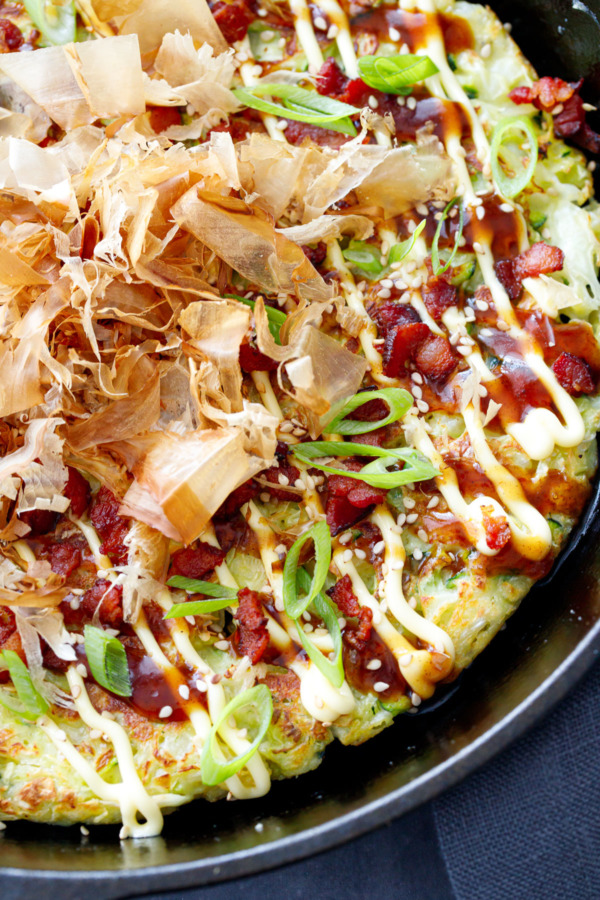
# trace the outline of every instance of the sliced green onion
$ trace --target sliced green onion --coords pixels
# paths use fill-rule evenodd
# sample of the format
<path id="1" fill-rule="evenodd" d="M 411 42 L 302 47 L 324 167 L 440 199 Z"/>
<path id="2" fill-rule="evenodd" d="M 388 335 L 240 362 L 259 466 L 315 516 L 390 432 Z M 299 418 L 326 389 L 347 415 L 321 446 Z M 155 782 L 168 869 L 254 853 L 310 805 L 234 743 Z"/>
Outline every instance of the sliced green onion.
<path id="1" fill-rule="evenodd" d="M 335 441 L 315 441 L 294 445 L 292 451 L 299 460 L 322 471 L 334 474 L 339 474 L 362 481 L 374 487 L 388 489 L 405 484 L 432 478 L 440 474 L 428 461 L 411 448 L 384 449 L 375 446 Z M 332 456 L 356 456 L 377 457 L 358 472 L 316 462 L 317 459 Z M 391 472 L 387 471 L 387 466 L 403 462 L 403 470 Z"/>
<path id="2" fill-rule="evenodd" d="M 7 668 L 18 698 L 19 703 L 15 703 L 12 697 L 2 689 L 0 693 L 0 704 L 28 720 L 34 721 L 48 711 L 49 705 L 45 698 L 36 690 L 27 667 L 18 654 L 10 650 L 4 650 L 0 656 L 0 660 Z"/>
<path id="3" fill-rule="evenodd" d="M 268 321 L 268 326 L 272 336 L 277 344 L 281 344 L 280 337 L 280 329 L 287 317 L 283 311 L 276 309 L 265 304 L 265 309 Z M 234 299 L 244 304 L 254 310 L 256 304 L 255 301 L 236 294 L 224 294 L 226 298 Z"/>
<path id="4" fill-rule="evenodd" d="M 90 669 L 93 677 L 100 685 L 118 696 L 129 697 L 132 693 L 131 682 L 126 653 L 124 648 L 120 641 L 110 636 L 103 629 L 86 624 L 84 631 L 85 650 Z"/>
<path id="5" fill-rule="evenodd" d="M 439 241 L 443 224 L 450 210 L 458 200 L 456 196 L 447 205 L 443 212 L 438 224 L 434 237 L 431 250 L 431 257 L 433 273 L 436 276 L 443 274 L 451 265 L 457 253 L 462 235 L 464 226 L 464 215 L 462 203 L 459 206 L 459 226 L 455 236 L 454 246 L 449 258 L 444 265 L 439 255 Z"/>
<path id="6" fill-rule="evenodd" d="M 491 167 L 495 183 L 502 194 L 509 199 L 515 197 L 528 185 L 532 178 L 537 164 L 538 156 L 538 144 L 537 137 L 529 117 L 510 117 L 502 119 L 494 129 L 491 142 Z M 517 131 L 525 134 L 529 142 L 529 159 L 526 168 L 517 173 L 512 177 L 506 176 L 500 164 L 500 152 L 509 133 Z"/>
<path id="7" fill-rule="evenodd" d="M 194 579 L 176 575 L 171 577 L 167 582 L 168 586 L 184 590 L 190 593 L 200 593 L 210 597 L 221 598 L 226 598 L 234 600 L 237 598 L 237 590 L 217 583 Z"/>
<path id="8" fill-rule="evenodd" d="M 343 252 L 344 259 L 358 268 L 365 274 L 369 276 L 378 276 L 382 272 L 384 268 L 381 262 L 380 251 L 377 247 L 364 241 L 351 241 L 347 248 Z"/>
<path id="9" fill-rule="evenodd" d="M 201 771 L 203 783 L 209 786 L 221 784 L 241 770 L 253 756 L 264 738 L 272 719 L 273 705 L 270 691 L 263 683 L 248 689 L 232 699 L 224 708 L 214 723 L 204 744 L 201 760 Z M 257 733 L 249 748 L 243 753 L 229 759 L 225 759 L 218 745 L 218 732 L 222 725 L 241 708 L 247 706 L 252 706 L 258 714 L 258 728 Z"/>
<path id="10" fill-rule="evenodd" d="M 340 688 L 344 680 L 344 673 L 342 649 L 342 636 L 338 619 L 331 602 L 320 592 L 315 598 L 312 605 L 315 612 L 323 621 L 332 639 L 334 650 L 334 656 L 333 661 L 325 656 L 315 645 L 308 634 L 304 631 L 301 619 L 294 620 L 302 646 L 309 657 L 321 672 L 334 687 Z M 297 573 L 299 586 L 306 594 L 310 588 L 310 577 L 304 568 L 298 568 Z"/>
<path id="11" fill-rule="evenodd" d="M 331 560 L 331 535 L 328 525 L 323 521 L 319 521 L 296 540 L 289 550 L 286 557 L 283 574 L 283 600 L 286 613 L 293 619 L 298 619 L 313 601 L 322 588 L 328 573 Z M 315 558 L 314 571 L 309 590 L 303 598 L 298 597 L 297 573 L 301 550 L 310 539 L 314 542 Z"/>
<path id="12" fill-rule="evenodd" d="M 369 86 L 386 93 L 401 94 L 410 94 L 410 86 L 425 79 L 439 72 L 438 66 L 427 56 L 411 54 L 403 54 L 391 56 L 364 56 L 359 59 L 360 78 Z"/>
<path id="13" fill-rule="evenodd" d="M 26 10 L 35 26 L 51 44 L 60 45 L 75 41 L 76 33 L 76 12 L 73 0 L 66 0 L 66 2 L 50 2 L 50 0 L 23 0 Z"/>
<path id="14" fill-rule="evenodd" d="M 345 405 L 335 418 L 325 427 L 325 431 L 332 434 L 353 435 L 363 434 L 385 426 L 402 418 L 411 407 L 413 399 L 410 393 L 404 389 L 394 388 L 384 388 L 384 389 L 365 391 L 355 394 Z M 389 414 L 384 418 L 373 422 L 356 420 L 345 418 L 352 412 L 366 403 L 380 398 L 389 407 Z"/>
<path id="15" fill-rule="evenodd" d="M 423 220 L 417 227 L 410 238 L 400 243 L 393 245 L 389 252 L 388 261 L 390 265 L 401 261 L 409 255 L 413 248 L 417 239 L 423 230 L 426 224 L 426 220 Z"/>
<path id="16" fill-rule="evenodd" d="M 354 136 L 358 132 L 348 116 L 360 114 L 360 110 L 350 105 L 319 94 L 318 92 L 306 90 L 295 85 L 272 83 L 262 83 L 250 87 L 234 89 L 233 93 L 239 101 L 247 107 L 281 117 L 319 126 L 342 133 Z M 265 96 L 281 98 L 283 106 L 262 98 Z"/>

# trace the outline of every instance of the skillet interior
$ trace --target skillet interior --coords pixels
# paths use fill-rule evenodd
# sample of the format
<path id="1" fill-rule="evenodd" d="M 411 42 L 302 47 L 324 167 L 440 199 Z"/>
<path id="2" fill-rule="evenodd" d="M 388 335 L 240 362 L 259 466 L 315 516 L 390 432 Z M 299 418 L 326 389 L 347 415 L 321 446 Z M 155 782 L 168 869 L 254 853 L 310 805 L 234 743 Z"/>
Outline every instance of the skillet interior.
<path id="1" fill-rule="evenodd" d="M 537 585 L 504 630 L 458 682 L 414 716 L 402 716 L 396 725 L 360 748 L 331 746 L 320 769 L 295 781 L 276 782 L 267 798 L 245 803 L 188 806 L 167 819 L 163 837 L 119 844 L 116 828 L 97 829 L 83 842 L 79 831 L 13 822 L 2 838 L 0 863 L 5 896 L 38 897 L 42 880 L 61 890 L 63 900 L 82 896 L 82 876 L 98 898 L 123 896 L 146 890 L 150 881 L 154 890 L 205 883 L 278 865 L 343 841 L 412 808 L 459 780 L 515 738 L 573 686 L 600 648 L 600 487 L 597 483 L 593 503 L 551 578 Z M 562 0 L 504 0 L 491 4 L 504 21 L 512 21 L 514 37 L 540 72 L 587 79 L 586 100 L 600 102 L 600 0 L 573 3 Z M 264 830 L 255 831 L 260 820 Z"/>

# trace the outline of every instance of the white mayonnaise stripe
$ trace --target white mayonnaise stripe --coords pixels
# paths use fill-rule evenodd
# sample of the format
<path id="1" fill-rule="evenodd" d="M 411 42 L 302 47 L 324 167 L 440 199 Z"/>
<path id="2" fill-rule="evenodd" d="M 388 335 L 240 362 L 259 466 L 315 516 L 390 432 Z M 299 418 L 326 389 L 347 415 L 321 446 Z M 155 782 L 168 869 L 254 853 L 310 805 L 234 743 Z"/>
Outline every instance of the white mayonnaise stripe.
<path id="1" fill-rule="evenodd" d="M 323 722 L 333 722 L 341 715 L 351 712 L 355 705 L 354 698 L 345 680 L 339 690 L 331 684 L 312 661 L 297 658 L 288 664 L 299 678 L 301 683 L 300 693 L 301 701 L 307 712 L 317 720 Z M 283 581 L 281 573 L 274 571 L 274 563 L 280 559 L 275 552 L 275 536 L 272 530 L 254 503 L 250 501 L 247 506 L 246 521 L 256 536 L 259 546 L 262 561 L 274 596 L 281 606 L 280 616 L 290 641 L 293 635 L 298 638 L 295 626 L 283 610 Z"/>
<path id="2" fill-rule="evenodd" d="M 390 611 L 403 628 L 439 651 L 446 653 L 453 664 L 455 656 L 454 645 L 449 635 L 439 627 L 425 618 L 409 606 L 404 596 L 402 586 L 402 573 L 406 556 L 402 540 L 394 521 L 387 507 L 379 504 L 370 517 L 373 524 L 379 528 L 386 545 L 385 558 L 388 570 L 379 589 L 379 594 L 385 597 Z"/>
<path id="3" fill-rule="evenodd" d="M 284 416 L 272 386 L 268 373 L 263 371 L 255 371 L 251 373 L 252 379 L 263 403 L 268 412 L 280 421 L 283 421 Z"/>
<path id="4" fill-rule="evenodd" d="M 543 559 L 551 548 L 552 540 L 550 528 L 544 517 L 527 501 L 519 482 L 510 472 L 497 461 L 486 439 L 480 418 L 470 404 L 463 412 L 464 419 L 475 455 L 484 472 L 493 483 L 500 498 L 512 514 L 507 517 L 514 544 L 519 553 L 529 559 L 536 560 Z"/>
<path id="5" fill-rule="evenodd" d="M 309 68 L 314 73 L 318 71 L 323 64 L 324 59 L 315 35 L 313 29 L 310 11 L 306 0 L 289 0 L 290 9 L 293 15 L 296 33 L 300 44 L 308 60 Z"/>
<path id="6" fill-rule="evenodd" d="M 346 73 L 347 77 L 351 79 L 355 79 L 359 77 L 358 63 L 354 49 L 351 32 L 346 14 L 335 0 L 319 0 L 319 9 L 325 13 L 338 30 L 335 38 Z"/>
<path id="7" fill-rule="evenodd" d="M 144 837 L 159 834 L 162 829 L 163 819 L 159 806 L 155 798 L 151 796 L 143 785 L 135 766 L 132 747 L 128 736 L 122 726 L 112 719 L 98 713 L 92 705 L 86 690 L 84 681 L 73 665 L 67 672 L 67 677 L 77 712 L 84 723 L 89 727 L 107 735 L 113 745 L 122 779 L 119 801 L 123 822 L 122 837 Z M 141 825 L 137 819 L 138 811 L 147 820 Z"/>

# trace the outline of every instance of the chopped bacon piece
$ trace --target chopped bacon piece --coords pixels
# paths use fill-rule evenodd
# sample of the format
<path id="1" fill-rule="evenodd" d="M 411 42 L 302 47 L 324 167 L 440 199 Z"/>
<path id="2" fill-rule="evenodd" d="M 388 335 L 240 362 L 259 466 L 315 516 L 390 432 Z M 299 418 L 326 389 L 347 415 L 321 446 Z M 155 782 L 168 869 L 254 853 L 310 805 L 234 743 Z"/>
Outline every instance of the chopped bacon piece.
<path id="1" fill-rule="evenodd" d="M 244 504 L 253 499 L 260 493 L 260 486 L 253 481 L 249 480 L 241 485 L 233 491 L 220 507 L 215 514 L 216 520 L 226 520 L 235 515 Z"/>
<path id="2" fill-rule="evenodd" d="M 386 335 L 382 356 L 383 360 L 383 373 L 389 377 L 400 377 L 404 372 L 406 364 L 411 360 L 413 354 L 420 345 L 430 334 L 429 326 L 422 322 L 412 322 L 405 325 L 400 325 L 390 329 Z"/>
<path id="3" fill-rule="evenodd" d="M 327 480 L 328 494 L 326 506 L 326 521 L 334 535 L 354 524 L 364 517 L 373 505 L 384 502 L 387 491 L 372 487 L 365 482 L 342 475 L 330 475 Z"/>
<path id="4" fill-rule="evenodd" d="M 417 311 L 411 306 L 404 304 L 391 302 L 387 302 L 369 311 L 372 319 L 376 322 L 383 337 L 386 337 L 389 332 L 395 327 L 420 322 L 420 317 Z"/>
<path id="5" fill-rule="evenodd" d="M 343 93 L 348 83 L 348 80 L 333 57 L 328 57 L 317 74 L 315 83 L 318 93 L 327 96 L 334 97 Z"/>
<path id="6" fill-rule="evenodd" d="M 452 350 L 450 343 L 444 336 L 429 334 L 423 342 L 414 350 L 413 357 L 416 368 L 425 376 L 433 382 L 444 383 L 457 366 L 458 359 Z"/>
<path id="7" fill-rule="evenodd" d="M 47 533 L 53 530 L 58 519 L 58 514 L 50 510 L 34 509 L 35 510 L 26 511 L 19 514 L 18 518 L 30 527 L 31 531 L 29 535 L 31 537 L 42 535 Z"/>
<path id="8" fill-rule="evenodd" d="M 493 507 L 482 507 L 482 520 L 486 536 L 486 543 L 491 550 L 499 551 L 510 541 L 511 535 L 510 528 L 506 519 L 491 515 L 493 511 Z"/>
<path id="9" fill-rule="evenodd" d="M 266 490 L 270 493 L 272 497 L 283 500 L 298 499 L 298 494 L 285 489 L 285 486 L 279 484 L 279 476 L 282 475 L 286 477 L 289 485 L 293 487 L 296 480 L 300 478 L 300 470 L 294 466 L 283 463 L 278 466 L 274 466 L 260 473 L 259 477 L 266 479 L 269 483 L 274 485 L 274 487 L 264 488 L 261 484 L 261 490 Z"/>
<path id="10" fill-rule="evenodd" d="M 91 588 L 84 593 L 81 600 L 79 615 L 91 619 L 99 606 L 99 618 L 101 622 L 117 629 L 123 624 L 122 585 L 114 585 L 109 581 L 98 579 Z M 65 615 L 65 621 L 71 620 L 71 616 Z M 63 610 L 66 604 L 62 604 Z"/>
<path id="11" fill-rule="evenodd" d="M 1 649 L 8 639 L 16 630 L 16 621 L 14 612 L 10 608 L 2 606 L 0 609 L 0 647 Z"/>
<path id="12" fill-rule="evenodd" d="M 261 594 L 248 588 L 244 588 L 238 592 L 239 604 L 235 612 L 235 618 L 238 623 L 238 628 L 233 637 L 233 642 L 240 656 L 248 656 L 253 665 L 258 663 L 267 649 L 269 642 L 269 633 L 267 627 L 267 621 L 262 604 Z"/>
<path id="13" fill-rule="evenodd" d="M 562 107 L 554 116 L 554 132 L 557 137 L 570 139 L 583 148 L 595 153 L 600 153 L 600 137 L 586 122 L 583 101 L 579 94 L 583 81 L 568 83 L 560 79 L 545 76 L 530 87 L 521 87 L 512 91 L 509 96 L 516 104 L 531 103 L 539 109 L 551 111 L 556 107 Z"/>
<path id="14" fill-rule="evenodd" d="M 322 264 L 326 257 L 327 253 L 327 247 L 326 243 L 321 241 L 314 247 L 307 245 L 302 245 L 301 248 L 311 263 L 315 268 Z"/>
<path id="15" fill-rule="evenodd" d="M 361 607 L 354 593 L 350 577 L 346 574 L 327 592 L 344 616 L 358 619 L 357 625 L 348 622 L 343 630 L 343 637 L 344 641 L 359 651 L 363 649 L 370 637 L 372 626 L 372 611 L 367 607 Z"/>
<path id="16" fill-rule="evenodd" d="M 534 243 L 529 249 L 512 259 L 501 260 L 495 264 L 496 274 L 504 286 L 511 300 L 515 301 L 519 299 L 522 289 L 522 282 L 524 278 L 537 276 L 541 274 L 547 274 L 562 269 L 564 262 L 564 253 L 560 248 L 549 245 L 543 242 Z"/>
<path id="17" fill-rule="evenodd" d="M 255 16 L 250 4 L 245 0 L 232 0 L 232 2 L 216 2 L 212 8 L 212 12 L 216 22 L 226 40 L 230 44 L 244 38 L 252 21 L 254 20 Z"/>
<path id="18" fill-rule="evenodd" d="M 190 547 L 179 550 L 173 556 L 169 576 L 177 575 L 195 579 L 202 579 L 214 570 L 214 568 L 222 563 L 226 553 L 219 548 L 200 541 L 194 548 Z"/>
<path id="19" fill-rule="evenodd" d="M 595 389 L 595 382 L 589 365 L 581 358 L 564 351 L 555 361 L 552 367 L 553 371 L 562 387 L 572 395 L 587 394 L 592 393 Z"/>
<path id="20" fill-rule="evenodd" d="M 449 308 L 457 304 L 457 292 L 456 287 L 441 278 L 437 278 L 430 281 L 423 289 L 422 293 L 424 302 L 428 312 L 434 319 L 439 320 L 444 312 Z"/>
<path id="21" fill-rule="evenodd" d="M 346 102 L 359 108 L 367 105 L 369 96 L 373 94 L 378 100 L 383 96 L 378 92 L 373 90 L 364 82 L 360 78 L 349 80 L 344 92 L 338 97 L 342 102 Z"/>
<path id="22" fill-rule="evenodd" d="M 80 517 L 86 510 L 90 500 L 90 486 L 86 479 L 74 468 L 68 465 L 68 479 L 64 489 L 64 496 L 68 498 L 71 502 L 71 511 L 76 517 Z"/>
<path id="23" fill-rule="evenodd" d="M 287 141 L 292 144 L 297 145 L 301 144 L 307 137 L 313 142 L 321 146 L 328 146 L 337 149 L 348 140 L 348 136 L 344 134 L 316 125 L 291 120 L 287 120 L 288 124 L 285 130 L 285 136 Z"/>
<path id="24" fill-rule="evenodd" d="M 70 576 L 74 570 L 80 566 L 82 561 L 82 548 L 79 541 L 77 539 L 62 541 L 50 544 L 48 549 L 49 559 L 52 571 L 66 578 Z"/>
<path id="25" fill-rule="evenodd" d="M 177 107 L 171 107 L 149 106 L 149 120 L 152 130 L 157 134 L 163 132 L 172 126 L 181 125 L 181 113 Z"/>
<path id="26" fill-rule="evenodd" d="M 546 76 L 533 83 L 530 87 L 522 86 L 515 89 L 509 93 L 509 98 L 516 104 L 532 103 L 538 109 L 548 111 L 552 110 L 557 104 L 563 104 L 572 97 L 579 88 L 583 82 L 573 83 L 568 83 L 559 78 Z"/>
<path id="27" fill-rule="evenodd" d="M 239 357 L 241 369 L 245 372 L 250 373 L 256 371 L 275 371 L 278 366 L 278 362 L 270 358 L 253 345 L 249 343 L 242 343 L 240 347 Z"/>
<path id="28" fill-rule="evenodd" d="M 103 542 L 100 548 L 101 552 L 109 557 L 114 564 L 124 564 L 127 560 L 128 551 L 124 541 L 129 529 L 129 520 L 119 515 L 120 500 L 107 488 L 102 486 L 94 498 L 90 510 L 90 518 Z"/>
<path id="29" fill-rule="evenodd" d="M 6 18 L 0 18 L 0 53 L 4 53 L 13 52 L 19 50 L 24 41 L 23 35 L 18 27 L 10 20 Z"/>

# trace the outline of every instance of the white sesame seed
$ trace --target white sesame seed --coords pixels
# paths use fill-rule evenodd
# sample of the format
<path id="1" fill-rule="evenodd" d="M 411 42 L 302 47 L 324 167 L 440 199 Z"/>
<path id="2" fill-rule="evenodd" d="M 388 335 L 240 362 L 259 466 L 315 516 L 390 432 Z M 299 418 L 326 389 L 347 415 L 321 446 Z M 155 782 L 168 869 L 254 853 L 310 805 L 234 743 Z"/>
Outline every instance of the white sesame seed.
<path id="1" fill-rule="evenodd" d="M 439 505 L 439 497 L 436 495 L 431 497 L 427 505 L 427 509 L 432 509 Z"/>
<path id="2" fill-rule="evenodd" d="M 423 413 L 427 413 L 429 410 L 429 406 L 425 401 L 421 400 L 417 400 L 416 405 L 418 410 Z"/>
<path id="3" fill-rule="evenodd" d="M 483 253 L 484 249 L 481 243 L 476 241 L 474 242 L 473 243 L 473 248 L 476 253 Z"/>
<path id="4" fill-rule="evenodd" d="M 291 422 L 285 421 L 279 425 L 279 431 L 282 433 L 289 433 L 293 430 L 293 426 Z"/>
<path id="5" fill-rule="evenodd" d="M 418 530 L 417 535 L 421 541 L 425 542 L 426 544 L 428 541 L 428 535 L 426 531 L 422 528 Z"/>
<path id="6" fill-rule="evenodd" d="M 369 95 L 368 100 L 368 104 L 370 108 L 374 110 L 378 108 L 379 104 L 379 102 L 377 98 L 373 95 Z"/>
<path id="7" fill-rule="evenodd" d="M 412 704 L 416 707 L 420 705 L 422 701 L 420 696 L 414 692 L 412 692 L 411 695 L 411 700 Z"/>
<path id="8" fill-rule="evenodd" d="M 410 597 L 408 601 L 409 606 L 413 609 L 417 609 L 417 601 L 416 597 Z"/>
<path id="9" fill-rule="evenodd" d="M 332 24 L 329 28 L 327 32 L 327 38 L 331 40 L 335 39 L 339 33 L 339 28 L 336 24 Z"/>
<path id="10" fill-rule="evenodd" d="M 354 551 L 355 556 L 360 559 L 366 559 L 366 552 L 362 549 L 357 547 Z"/>
<path id="11" fill-rule="evenodd" d="M 396 42 L 400 41 L 401 35 L 399 31 L 395 28 L 394 27 L 390 27 L 388 31 L 389 37 L 392 41 Z"/>
<path id="12" fill-rule="evenodd" d="M 318 709 L 322 709 L 324 706 L 324 702 L 322 698 L 317 696 L 315 696 L 314 701 L 315 701 L 315 705 Z"/>
<path id="13" fill-rule="evenodd" d="M 510 325 L 504 321 L 500 319 L 496 322 L 496 323 L 495 327 L 499 330 L 503 331 L 505 332 L 510 330 Z"/>
<path id="14" fill-rule="evenodd" d="M 78 699 L 82 692 L 81 688 L 79 685 L 75 684 L 72 689 L 72 695 L 74 699 Z"/>
<path id="15" fill-rule="evenodd" d="M 286 47 L 286 39 L 282 36 L 277 42 L 277 44 L 278 48 L 282 49 Z"/>
<path id="16" fill-rule="evenodd" d="M 339 543 L 343 545 L 348 543 L 352 538 L 352 532 L 348 531 L 342 534 L 338 539 Z"/>
<path id="17" fill-rule="evenodd" d="M 311 616 L 309 612 L 308 611 L 304 611 L 302 614 L 302 617 L 305 622 L 310 622 Z"/>
<path id="18" fill-rule="evenodd" d="M 418 518 L 418 514 L 416 513 L 412 513 L 406 516 L 406 523 L 410 525 L 410 524 L 414 524 L 417 520 Z"/>
<path id="19" fill-rule="evenodd" d="M 306 623 L 303 625 L 303 629 L 305 633 L 309 633 L 313 631 L 314 629 L 313 625 L 310 623 Z"/>
<path id="20" fill-rule="evenodd" d="M 265 17 L 268 15 L 268 11 L 266 9 L 260 8 L 259 8 L 257 13 L 259 17 Z"/>
<path id="21" fill-rule="evenodd" d="M 385 542 L 386 541 L 382 540 L 373 545 L 373 551 L 376 555 L 377 554 L 381 553 L 385 548 Z"/>
<path id="22" fill-rule="evenodd" d="M 492 50 L 491 45 L 488 43 L 482 47 L 480 52 L 480 56 L 485 59 L 490 57 Z"/>
<path id="23" fill-rule="evenodd" d="M 406 509 L 412 509 L 416 506 L 416 501 L 410 497 L 406 497 L 403 501 L 404 505 Z"/>
<path id="24" fill-rule="evenodd" d="M 345 618 L 344 617 L 340 617 L 339 619 L 338 617 L 338 623 L 340 630 L 343 630 L 346 626 L 347 623 Z"/>
<path id="25" fill-rule="evenodd" d="M 485 208 L 482 206 L 478 206 L 476 209 L 476 216 L 479 220 L 483 220 L 485 216 Z"/>
<path id="26" fill-rule="evenodd" d="M 405 106 L 406 102 L 406 98 L 404 96 L 400 95 L 396 97 L 396 100 L 397 104 L 402 107 Z"/>
<path id="27" fill-rule="evenodd" d="M 381 660 L 376 659 L 372 659 L 369 663 L 368 662 L 366 667 L 368 670 L 375 671 L 381 668 L 382 664 Z"/>
<path id="28" fill-rule="evenodd" d="M 420 387 L 416 384 L 412 386 L 411 391 L 413 395 L 416 399 L 422 399 L 422 395 L 423 395 L 421 387 Z"/>
<path id="29" fill-rule="evenodd" d="M 278 481 L 280 485 L 287 486 L 289 485 L 289 479 L 285 474 L 281 473 L 278 476 Z"/>
<path id="30" fill-rule="evenodd" d="M 594 172 L 596 169 L 597 165 L 596 161 L 593 160 L 589 162 L 587 167 L 590 172 Z"/>
<path id="31" fill-rule="evenodd" d="M 222 650 L 224 651 L 229 649 L 229 642 L 225 640 L 220 640 L 214 643 L 214 645 L 216 649 Z"/>
<path id="32" fill-rule="evenodd" d="M 204 681 L 199 678 L 198 678 L 195 683 L 195 687 L 199 692 L 204 693 L 208 691 L 208 686 Z"/>
<path id="33" fill-rule="evenodd" d="M 400 528 L 403 527 L 406 522 L 406 518 L 407 518 L 405 513 L 400 513 L 397 518 L 397 524 Z"/>
<path id="34" fill-rule="evenodd" d="M 423 555 L 422 551 L 418 548 L 416 548 L 413 553 L 413 558 L 418 561 L 422 560 L 423 556 Z"/>
<path id="35" fill-rule="evenodd" d="M 272 40 L 275 36 L 275 32 L 268 29 L 260 33 L 260 40 L 266 43 Z"/>
<path id="36" fill-rule="evenodd" d="M 407 107 L 411 110 L 415 110 L 416 108 L 417 103 L 416 99 L 412 96 L 408 96 L 406 103 Z"/>
<path id="37" fill-rule="evenodd" d="M 194 616 L 188 615 L 184 617 L 186 618 L 184 619 L 188 622 L 187 623 L 193 626 L 195 625 L 195 620 Z"/>
<path id="38" fill-rule="evenodd" d="M 481 311 L 487 311 L 489 308 L 489 304 L 484 300 L 480 299 L 476 300 L 476 307 Z"/>
<path id="39" fill-rule="evenodd" d="M 409 653 L 401 656 L 398 661 L 399 661 L 400 666 L 404 667 L 410 665 L 411 661 L 412 663 L 413 655 Z"/>
<path id="40" fill-rule="evenodd" d="M 102 733 L 99 729 L 92 729 L 90 732 L 90 738 L 93 740 L 97 740 L 101 737 Z"/>
<path id="41" fill-rule="evenodd" d="M 353 555 L 353 551 L 350 549 L 346 549 L 343 553 L 342 558 L 344 562 L 350 562 L 352 559 Z"/>
<path id="42" fill-rule="evenodd" d="M 464 356 L 468 356 L 472 349 L 468 346 L 460 345 L 456 347 L 456 348 L 458 352 L 459 353 Z"/>
<path id="43" fill-rule="evenodd" d="M 417 384 L 420 385 L 424 384 L 423 383 L 423 379 L 420 373 L 414 371 L 411 375 L 411 380 Z"/>
<path id="44" fill-rule="evenodd" d="M 83 825 L 81 825 L 80 828 L 80 833 L 84 836 L 89 836 L 90 833 L 88 829 Z"/>
<path id="45" fill-rule="evenodd" d="M 328 25 L 326 19 L 322 16 L 316 16 L 314 19 L 314 24 L 317 29 L 324 31 L 328 31 Z"/>
<path id="46" fill-rule="evenodd" d="M 167 705 L 163 707 L 162 708 L 159 713 L 159 718 L 163 718 L 162 719 L 170 717 L 173 713 L 173 708 Z"/>
<path id="47" fill-rule="evenodd" d="M 376 692 L 383 692 L 389 689 L 389 684 L 385 682 L 379 681 L 374 683 L 373 688 Z"/>
<path id="48" fill-rule="evenodd" d="M 284 611 L 284 607 L 283 600 L 280 598 L 276 598 L 275 601 L 274 605 L 276 610 L 280 612 Z"/>
<path id="49" fill-rule="evenodd" d="M 505 203 L 500 204 L 499 209 L 505 213 L 509 213 L 513 212 L 513 208 L 509 203 L 503 202 Z"/>
<path id="50" fill-rule="evenodd" d="M 584 111 L 588 112 L 592 112 L 597 110 L 597 107 L 592 104 L 588 103 L 583 103 L 583 107 Z"/>
<path id="51" fill-rule="evenodd" d="M 381 287 L 386 288 L 391 288 L 393 287 L 393 283 L 392 279 L 387 278 L 383 279 L 382 279 L 380 283 Z"/>
<path id="52" fill-rule="evenodd" d="M 261 492 L 260 496 L 260 500 L 265 503 L 269 502 L 271 498 L 271 495 L 267 492 Z"/>
<path id="53" fill-rule="evenodd" d="M 551 111 L 552 116 L 553 115 L 558 115 L 562 112 L 564 108 L 563 104 L 557 104 Z"/>
<path id="54" fill-rule="evenodd" d="M 264 828 L 264 824 L 262 822 L 258 822 L 255 826 L 255 830 L 260 833 L 261 832 L 262 832 Z"/>
<path id="55" fill-rule="evenodd" d="M 378 292 L 378 296 L 383 299 L 389 299 L 391 296 L 391 292 L 388 288 L 383 288 Z"/>
<path id="56" fill-rule="evenodd" d="M 315 485 L 314 478 L 310 475 L 307 474 L 305 477 L 307 488 L 312 491 L 316 490 L 315 489 Z"/>
<path id="57" fill-rule="evenodd" d="M 87 670 L 86 666 L 82 663 L 78 663 L 76 667 L 76 671 L 82 678 L 86 678 L 87 676 Z"/>
<path id="58" fill-rule="evenodd" d="M 184 700 L 188 700 L 190 695 L 190 690 L 188 684 L 181 684 L 178 689 L 178 693 Z"/>
<path id="59" fill-rule="evenodd" d="M 285 545 L 284 544 L 280 544 L 276 546 L 275 551 L 278 554 L 285 554 L 287 549 Z"/>

